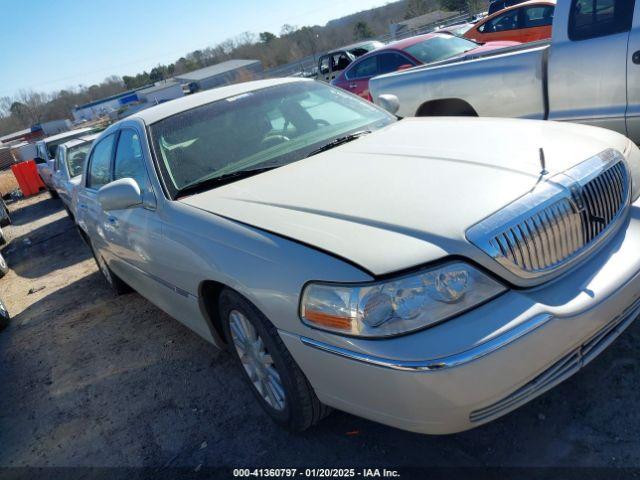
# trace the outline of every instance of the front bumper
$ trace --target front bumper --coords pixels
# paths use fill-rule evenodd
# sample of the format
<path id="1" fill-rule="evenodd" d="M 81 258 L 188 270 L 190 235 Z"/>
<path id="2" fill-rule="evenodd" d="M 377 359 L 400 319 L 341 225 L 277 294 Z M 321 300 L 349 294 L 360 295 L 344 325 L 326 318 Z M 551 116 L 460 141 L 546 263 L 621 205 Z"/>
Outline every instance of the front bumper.
<path id="1" fill-rule="evenodd" d="M 489 303 L 457 318 L 420 332 L 392 339 L 374 340 L 352 339 L 311 331 L 308 338 L 281 331 L 282 338 L 313 386 L 321 401 L 344 411 L 399 428 L 422 433 L 437 434 L 452 433 L 469 429 L 504 415 L 568 378 L 596 356 L 634 320 L 640 308 L 640 202 L 630 208 L 629 218 L 616 235 L 579 267 L 561 278 L 537 288 L 525 290 L 513 290 Z"/>

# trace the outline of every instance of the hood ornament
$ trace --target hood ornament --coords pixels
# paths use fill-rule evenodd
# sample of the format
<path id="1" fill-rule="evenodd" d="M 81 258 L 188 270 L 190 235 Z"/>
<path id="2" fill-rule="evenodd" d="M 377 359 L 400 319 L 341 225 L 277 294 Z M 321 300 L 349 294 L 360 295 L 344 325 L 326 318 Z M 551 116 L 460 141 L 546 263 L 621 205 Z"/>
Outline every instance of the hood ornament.
<path id="1" fill-rule="evenodd" d="M 549 173 L 546 169 L 546 161 L 544 152 L 543 148 L 539 148 L 539 153 L 541 168 L 540 175 L 543 176 L 547 175 Z"/>

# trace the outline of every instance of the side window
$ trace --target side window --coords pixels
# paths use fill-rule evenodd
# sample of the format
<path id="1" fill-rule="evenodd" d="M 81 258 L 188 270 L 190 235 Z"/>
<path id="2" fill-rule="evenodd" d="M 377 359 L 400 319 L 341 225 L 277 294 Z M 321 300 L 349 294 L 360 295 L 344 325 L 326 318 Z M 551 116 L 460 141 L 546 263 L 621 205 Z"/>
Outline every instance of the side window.
<path id="1" fill-rule="evenodd" d="M 492 33 L 517 29 L 518 27 L 518 19 L 521 9 L 515 9 L 507 12 L 494 18 L 481 26 L 478 30 L 484 33 Z"/>
<path id="2" fill-rule="evenodd" d="M 569 38 L 573 41 L 599 37 L 628 31 L 631 29 L 635 0 L 573 0 L 571 7 L 569 19 Z"/>
<path id="3" fill-rule="evenodd" d="M 54 162 L 54 170 L 55 172 L 59 172 L 61 168 L 62 163 L 64 156 L 64 151 L 62 147 L 58 147 L 58 148 Z"/>
<path id="4" fill-rule="evenodd" d="M 329 72 L 329 63 L 330 57 L 328 56 L 323 56 L 319 61 L 319 70 L 321 74 L 328 74 Z"/>
<path id="5" fill-rule="evenodd" d="M 144 164 L 141 143 L 137 132 L 131 129 L 123 129 L 120 135 L 117 147 L 114 168 L 114 180 L 125 178 L 133 178 L 138 184 L 141 190 L 147 189 L 149 184 L 148 175 Z"/>
<path id="6" fill-rule="evenodd" d="M 359 62 L 351 69 L 347 75 L 349 79 L 354 79 L 365 78 L 370 77 L 376 75 L 378 71 L 378 67 L 377 56 L 371 56 Z"/>
<path id="7" fill-rule="evenodd" d="M 37 150 L 38 158 L 42 159 L 35 162 L 41 164 L 45 163 L 48 157 L 45 145 L 41 143 L 37 145 Z"/>
<path id="8" fill-rule="evenodd" d="M 539 6 L 535 6 L 523 8 L 523 28 L 541 27 L 544 26 L 552 25 L 555 7 L 550 5 L 546 6 L 541 5 Z"/>
<path id="9" fill-rule="evenodd" d="M 395 53 L 384 53 L 379 56 L 379 73 L 382 74 L 397 71 L 400 67 L 408 64 L 411 65 L 411 62 L 407 58 L 402 55 Z"/>
<path id="10" fill-rule="evenodd" d="M 97 189 L 110 182 L 110 168 L 114 145 L 115 135 L 112 134 L 101 140 L 95 147 L 91 155 L 90 159 L 87 182 L 87 187 Z"/>
<path id="11" fill-rule="evenodd" d="M 345 52 L 341 52 L 333 55 L 333 64 L 332 71 L 341 71 L 348 67 L 351 62 L 350 58 L 348 56 Z"/>

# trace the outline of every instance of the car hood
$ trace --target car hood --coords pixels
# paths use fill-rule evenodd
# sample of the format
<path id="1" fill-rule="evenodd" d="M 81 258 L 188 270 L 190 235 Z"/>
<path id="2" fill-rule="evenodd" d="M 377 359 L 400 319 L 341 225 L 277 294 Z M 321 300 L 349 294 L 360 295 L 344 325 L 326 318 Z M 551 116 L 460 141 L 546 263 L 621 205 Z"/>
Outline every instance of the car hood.
<path id="1" fill-rule="evenodd" d="M 530 190 L 541 178 L 540 148 L 544 149 L 549 177 L 608 148 L 624 151 L 627 140 L 622 136 L 606 130 L 578 125 L 528 120 L 449 118 L 419 119 L 406 119 L 342 146 L 286 166 L 205 192 L 181 199 L 183 203 L 284 236 L 344 258 L 377 276 L 409 268 L 449 255 L 464 255 L 486 264 L 488 259 L 465 239 L 465 230 Z"/>

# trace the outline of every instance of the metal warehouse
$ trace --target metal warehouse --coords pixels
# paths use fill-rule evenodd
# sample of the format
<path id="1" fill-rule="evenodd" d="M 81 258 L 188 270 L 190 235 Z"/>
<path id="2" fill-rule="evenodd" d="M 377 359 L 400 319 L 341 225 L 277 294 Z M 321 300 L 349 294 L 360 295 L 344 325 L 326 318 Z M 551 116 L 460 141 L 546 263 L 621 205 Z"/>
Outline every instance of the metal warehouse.
<path id="1" fill-rule="evenodd" d="M 262 72 L 263 66 L 259 60 L 252 60 L 234 59 L 176 76 L 175 79 L 184 84 L 187 84 L 192 92 L 209 89 L 232 83 L 241 79 L 244 71 L 246 72 L 249 80 Z"/>

